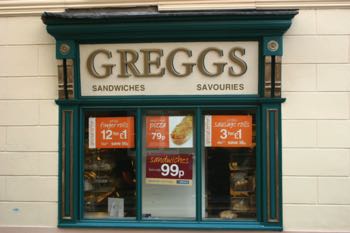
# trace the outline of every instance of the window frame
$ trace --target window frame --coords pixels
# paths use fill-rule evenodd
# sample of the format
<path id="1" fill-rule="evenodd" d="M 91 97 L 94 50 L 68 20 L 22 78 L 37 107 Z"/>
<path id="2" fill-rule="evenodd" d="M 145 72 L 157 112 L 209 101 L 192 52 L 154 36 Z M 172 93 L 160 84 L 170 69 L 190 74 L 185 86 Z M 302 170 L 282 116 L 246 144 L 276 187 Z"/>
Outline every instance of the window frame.
<path id="1" fill-rule="evenodd" d="M 261 111 L 262 105 L 257 103 L 246 104 L 238 103 L 233 99 L 231 106 L 227 104 L 221 105 L 163 105 L 159 106 L 153 105 L 132 106 L 126 107 L 107 104 L 82 105 L 78 107 L 79 111 L 79 138 L 80 144 L 79 161 L 79 165 L 76 169 L 78 170 L 79 196 L 84 197 L 84 158 L 85 112 L 129 111 L 135 113 L 136 154 L 137 180 L 136 186 L 137 194 L 137 199 L 136 210 L 137 214 L 135 219 L 88 219 L 84 217 L 84 199 L 79 197 L 79 207 L 77 213 L 79 225 L 84 226 L 115 227 L 150 228 L 212 229 L 264 229 L 263 219 L 262 198 L 262 159 L 261 134 L 263 126 L 261 122 Z M 191 110 L 194 112 L 196 136 L 195 146 L 196 166 L 195 172 L 196 174 L 196 213 L 195 220 L 156 220 L 142 219 L 142 128 L 142 120 L 146 110 L 156 110 L 154 109 L 175 110 Z M 202 175 L 202 167 L 204 135 L 201 133 L 204 127 L 204 119 L 203 111 L 209 111 L 212 110 L 243 110 L 254 110 L 256 119 L 256 173 L 257 185 L 256 189 L 257 207 L 257 216 L 256 220 L 234 220 L 230 221 L 226 220 L 206 219 L 202 217 L 202 188 L 204 181 Z M 67 223 L 62 225 L 66 227 Z"/>

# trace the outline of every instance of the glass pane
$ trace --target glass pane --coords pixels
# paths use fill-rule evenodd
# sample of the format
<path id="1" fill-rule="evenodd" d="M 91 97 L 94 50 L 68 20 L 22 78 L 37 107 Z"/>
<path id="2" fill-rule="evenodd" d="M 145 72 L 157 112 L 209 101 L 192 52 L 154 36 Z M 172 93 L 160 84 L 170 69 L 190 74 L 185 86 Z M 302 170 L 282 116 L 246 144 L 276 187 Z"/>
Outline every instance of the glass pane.
<path id="1" fill-rule="evenodd" d="M 204 146 L 204 150 L 205 154 L 203 174 L 205 185 L 204 187 L 205 195 L 203 196 L 205 209 L 203 215 L 208 219 L 220 219 L 224 220 L 245 219 L 256 219 L 256 126 L 256 115 L 254 111 L 206 111 L 204 114 L 204 135 L 205 139 Z"/>
<path id="2" fill-rule="evenodd" d="M 136 214 L 136 190 L 135 129 L 135 117 L 133 112 L 123 111 L 118 112 L 89 112 L 85 113 L 84 158 L 84 209 L 85 218 L 110 218 L 114 219 L 121 218 L 135 218 Z"/>
<path id="3" fill-rule="evenodd" d="M 195 158 L 194 154 L 195 150 L 195 143 L 194 116 L 192 111 L 175 111 L 149 110 L 143 117 L 143 147 L 142 151 L 143 157 L 143 171 L 142 210 L 144 219 L 195 219 Z"/>

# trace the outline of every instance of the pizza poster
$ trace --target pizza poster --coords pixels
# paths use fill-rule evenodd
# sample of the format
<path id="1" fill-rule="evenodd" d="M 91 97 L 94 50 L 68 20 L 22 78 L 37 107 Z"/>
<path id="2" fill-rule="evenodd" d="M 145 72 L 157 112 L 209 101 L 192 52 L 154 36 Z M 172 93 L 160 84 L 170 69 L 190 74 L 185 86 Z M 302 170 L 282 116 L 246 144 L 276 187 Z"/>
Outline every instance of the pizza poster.
<path id="1" fill-rule="evenodd" d="M 156 154 L 148 153 L 146 159 L 146 176 L 145 180 L 146 184 L 166 185 L 192 186 L 193 162 L 193 154 Z"/>
<path id="2" fill-rule="evenodd" d="M 193 116 L 146 116 L 146 148 L 191 148 L 193 147 Z"/>
<path id="3" fill-rule="evenodd" d="M 100 148 L 135 148 L 134 122 L 134 117 L 99 117 L 95 118 L 91 117 L 89 120 L 89 149 Z"/>
<path id="4" fill-rule="evenodd" d="M 252 147 L 252 134 L 253 136 L 252 127 L 252 115 L 205 115 L 205 146 L 208 147 Z"/>

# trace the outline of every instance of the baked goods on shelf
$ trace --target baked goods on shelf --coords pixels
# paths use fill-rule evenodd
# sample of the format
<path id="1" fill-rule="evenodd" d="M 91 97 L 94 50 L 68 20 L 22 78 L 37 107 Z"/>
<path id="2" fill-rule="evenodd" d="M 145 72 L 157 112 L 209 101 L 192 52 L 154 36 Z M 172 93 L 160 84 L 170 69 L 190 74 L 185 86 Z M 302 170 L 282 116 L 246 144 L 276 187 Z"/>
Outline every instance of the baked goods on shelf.
<path id="1" fill-rule="evenodd" d="M 230 188 L 230 195 L 233 197 L 249 197 L 249 192 L 245 191 L 235 191 L 234 189 Z"/>
<path id="2" fill-rule="evenodd" d="M 233 162 L 235 161 L 229 163 L 229 170 L 231 171 L 235 171 L 239 169 L 238 164 L 238 162 Z"/>
<path id="3" fill-rule="evenodd" d="M 250 208 L 249 204 L 249 200 L 245 198 L 235 198 L 233 199 L 232 200 L 232 209 L 236 211 L 248 211 Z"/>
<path id="4" fill-rule="evenodd" d="M 235 173 L 231 173 L 231 189 L 233 189 L 235 191 L 248 191 L 249 187 L 249 183 L 247 177 L 247 173 L 243 172 L 237 172 Z"/>
<path id="5" fill-rule="evenodd" d="M 225 211 L 221 211 L 219 214 L 219 217 L 223 219 L 234 219 L 238 217 L 238 216 L 234 211 L 230 210 L 223 210 Z"/>

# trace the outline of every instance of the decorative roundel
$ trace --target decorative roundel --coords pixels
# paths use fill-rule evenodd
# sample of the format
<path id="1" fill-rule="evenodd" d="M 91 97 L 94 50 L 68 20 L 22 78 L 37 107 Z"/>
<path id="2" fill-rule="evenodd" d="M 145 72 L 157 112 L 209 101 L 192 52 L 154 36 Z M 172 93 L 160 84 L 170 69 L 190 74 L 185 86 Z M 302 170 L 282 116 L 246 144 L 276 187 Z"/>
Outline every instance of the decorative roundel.
<path id="1" fill-rule="evenodd" d="M 70 47 L 68 44 L 64 43 L 62 45 L 61 43 L 60 50 L 61 54 L 64 55 L 68 54 L 69 53 L 71 48 Z"/>
<path id="2" fill-rule="evenodd" d="M 279 48 L 279 43 L 277 41 L 273 40 L 272 40 L 268 42 L 267 45 L 268 50 L 272 52 L 276 52 Z"/>

